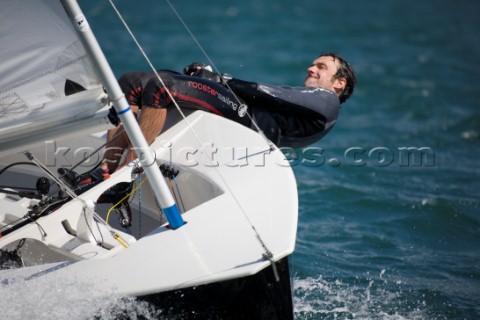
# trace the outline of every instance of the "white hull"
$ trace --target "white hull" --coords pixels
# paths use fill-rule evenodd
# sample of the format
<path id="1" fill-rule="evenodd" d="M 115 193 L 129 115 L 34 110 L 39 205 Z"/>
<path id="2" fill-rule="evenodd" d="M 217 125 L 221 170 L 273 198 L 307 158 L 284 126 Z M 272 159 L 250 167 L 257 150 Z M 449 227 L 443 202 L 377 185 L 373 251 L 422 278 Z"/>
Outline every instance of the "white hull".
<path id="1" fill-rule="evenodd" d="M 127 166 L 116 172 L 108 179 L 65 204 L 55 211 L 0 238 L 0 249 L 15 247 L 20 239 L 28 239 L 26 247 L 35 248 L 36 253 L 23 253 L 31 266 L 21 269 L 21 275 L 29 281 L 53 281 L 72 280 L 88 283 L 101 283 L 104 290 L 90 293 L 101 296 L 113 292 L 130 296 L 141 296 L 246 277 L 260 272 L 271 265 L 271 261 L 279 261 L 292 253 L 295 245 L 298 209 L 296 183 L 291 169 L 279 149 L 271 151 L 263 138 L 249 129 L 225 119 L 202 112 L 196 112 L 164 133 L 152 144 L 158 164 L 169 163 L 180 170 L 176 180 L 181 201 L 178 205 L 186 224 L 178 229 L 171 231 L 159 216 L 157 207 L 146 187 L 142 187 L 140 206 L 142 217 L 137 216 L 139 203 L 132 200 L 134 226 L 132 236 L 120 230 L 115 231 L 129 246 L 125 248 L 113 238 L 107 227 L 94 222 L 91 214 L 85 214 L 85 204 L 89 205 L 105 218 L 105 212 L 99 211 L 100 206 L 95 204 L 102 193 L 118 183 L 132 181 L 132 167 Z M 34 200 L 0 193 L 0 225 L 2 232 L 29 211 Z M 17 270 L 2 270 L 0 274 L 0 281 L 16 276 Z M 197 139 L 214 143 L 200 148 Z M 272 255 L 271 260 L 265 258 L 266 248 Z M 43 265 L 48 258 L 58 262 Z M 43 145 L 37 152 L 46 152 Z M 44 261 L 33 261 L 41 256 Z M 188 122 L 195 132 L 193 136 Z M 213 154 L 213 162 L 207 158 Z M 141 231 L 137 225 L 143 223 Z"/>

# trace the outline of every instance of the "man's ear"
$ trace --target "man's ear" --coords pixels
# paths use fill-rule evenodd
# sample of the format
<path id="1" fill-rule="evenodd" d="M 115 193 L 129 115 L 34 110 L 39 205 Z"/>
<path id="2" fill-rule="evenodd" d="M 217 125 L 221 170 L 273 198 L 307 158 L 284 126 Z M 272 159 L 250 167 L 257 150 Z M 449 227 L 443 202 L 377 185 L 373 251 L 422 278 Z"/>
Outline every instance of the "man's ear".
<path id="1" fill-rule="evenodd" d="M 337 80 L 336 78 L 333 84 L 333 87 L 336 93 L 339 94 L 343 91 L 346 85 L 346 81 L 347 82 L 345 78 L 338 78 Z"/>

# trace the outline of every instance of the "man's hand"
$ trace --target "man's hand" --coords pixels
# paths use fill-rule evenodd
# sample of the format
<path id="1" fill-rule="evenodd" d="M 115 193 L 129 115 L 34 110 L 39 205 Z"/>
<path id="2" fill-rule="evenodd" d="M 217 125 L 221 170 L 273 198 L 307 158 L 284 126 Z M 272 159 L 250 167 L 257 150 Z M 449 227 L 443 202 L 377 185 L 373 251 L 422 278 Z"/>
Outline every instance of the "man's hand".
<path id="1" fill-rule="evenodd" d="M 204 78 L 222 85 L 227 87 L 227 81 L 233 78 L 232 76 L 226 73 L 222 74 L 217 73 L 212 70 L 211 66 L 207 66 L 200 62 L 195 62 L 184 68 L 183 73 L 187 75 Z"/>
<path id="2" fill-rule="evenodd" d="M 202 70 L 207 70 L 211 72 L 212 72 L 212 68 L 209 66 L 207 66 L 203 63 L 199 62 L 195 62 L 187 66 L 183 69 L 183 74 L 189 75 L 192 76 L 196 76 L 196 74 Z"/>

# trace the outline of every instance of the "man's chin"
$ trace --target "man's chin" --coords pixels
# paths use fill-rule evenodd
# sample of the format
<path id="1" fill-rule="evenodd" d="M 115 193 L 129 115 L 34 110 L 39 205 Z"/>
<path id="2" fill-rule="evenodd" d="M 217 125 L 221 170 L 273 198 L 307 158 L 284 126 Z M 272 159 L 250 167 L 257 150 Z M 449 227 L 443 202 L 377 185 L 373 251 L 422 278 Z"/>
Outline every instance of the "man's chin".
<path id="1" fill-rule="evenodd" d="M 310 78 L 306 78 L 304 84 L 305 87 L 313 87 L 317 86 L 316 81 L 316 79 L 309 77 Z"/>

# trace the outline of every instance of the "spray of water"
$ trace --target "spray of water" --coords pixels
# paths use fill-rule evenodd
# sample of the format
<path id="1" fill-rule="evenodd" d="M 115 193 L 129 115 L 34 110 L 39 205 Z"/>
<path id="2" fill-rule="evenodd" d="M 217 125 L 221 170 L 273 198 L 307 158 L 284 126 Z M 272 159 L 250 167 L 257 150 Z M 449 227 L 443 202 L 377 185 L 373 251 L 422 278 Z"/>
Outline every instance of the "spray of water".
<path id="1" fill-rule="evenodd" d="M 391 320 L 416 320 L 425 319 L 425 302 L 420 299 L 411 302 L 407 297 L 412 295 L 410 291 L 407 296 L 401 280 L 389 281 L 385 278 L 385 270 L 381 270 L 379 277 L 346 279 L 325 278 L 321 277 L 317 278 L 294 279 L 294 311 L 296 320 L 331 319 L 351 319 L 370 320 L 374 319 Z"/>
<path id="2" fill-rule="evenodd" d="M 32 281 L 25 280 L 20 273 L 14 278 L 2 279 L 0 274 L 0 303 L 1 317 L 9 320 L 34 319 L 66 319 L 70 320 L 99 319 L 161 319 L 161 312 L 145 302 L 139 301 L 134 298 L 119 295 L 114 292 L 105 292 L 101 283 L 86 283 L 78 279 L 74 279 L 58 281 L 43 281 L 39 279 Z"/>

